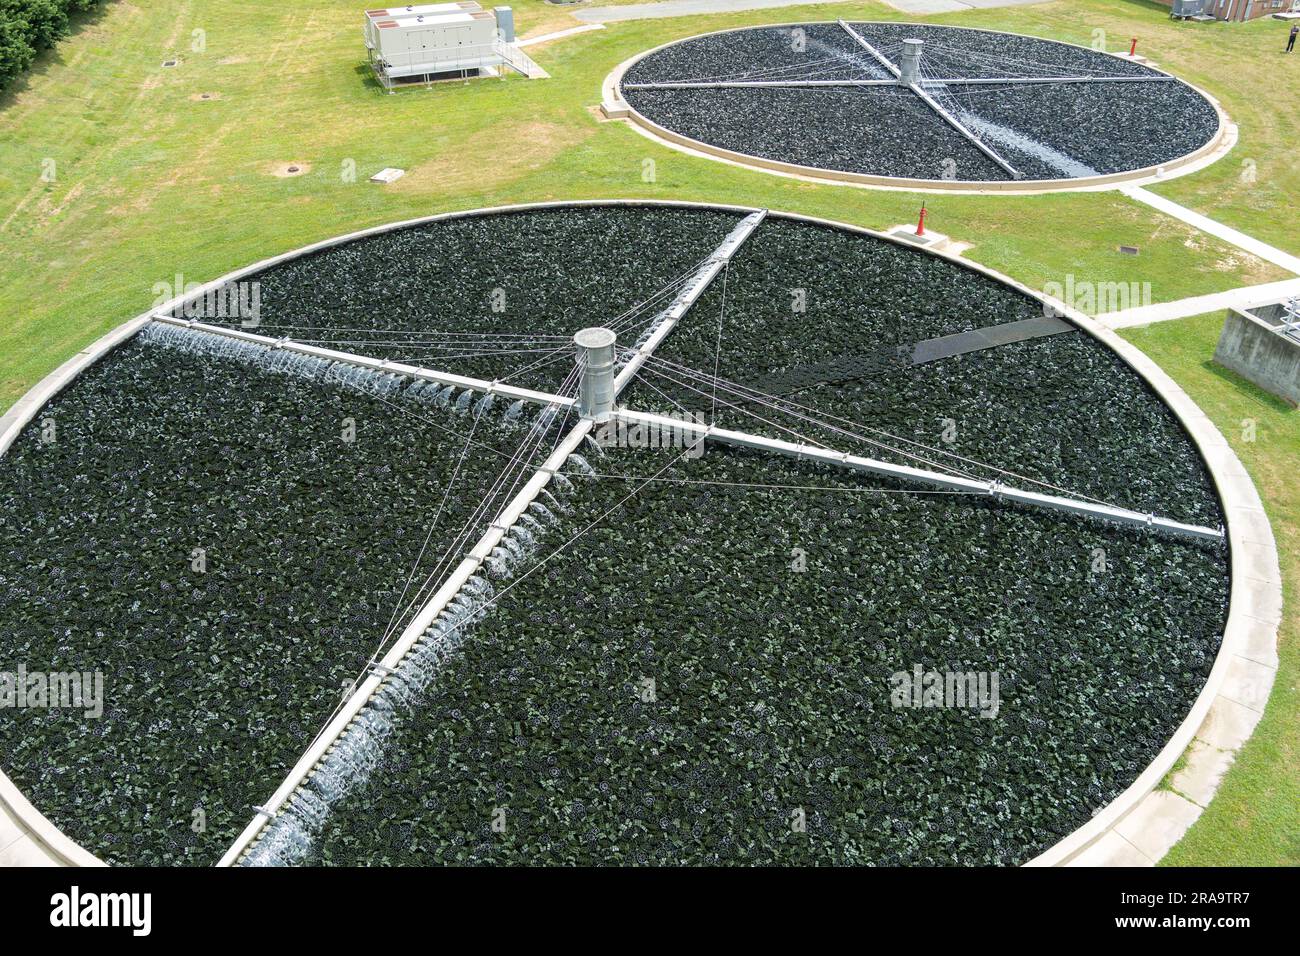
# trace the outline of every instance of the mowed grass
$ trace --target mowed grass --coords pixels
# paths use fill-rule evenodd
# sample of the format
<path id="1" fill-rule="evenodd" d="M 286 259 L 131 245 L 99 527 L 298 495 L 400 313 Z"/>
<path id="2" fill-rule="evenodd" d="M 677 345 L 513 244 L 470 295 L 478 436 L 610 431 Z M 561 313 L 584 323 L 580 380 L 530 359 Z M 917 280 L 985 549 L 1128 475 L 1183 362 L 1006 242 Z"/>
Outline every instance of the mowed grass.
<path id="1" fill-rule="evenodd" d="M 873 191 L 809 184 L 692 157 L 651 142 L 625 124 L 598 121 L 601 79 L 621 60 L 665 40 L 731 25 L 799 19 L 901 16 L 880 4 L 838 4 L 728 16 L 630 22 L 533 48 L 552 80 L 477 80 L 386 97 L 366 73 L 358 7 L 349 0 L 270 6 L 245 0 L 143 0 L 112 4 L 39 64 L 27 81 L 1 100 L 0 178 L 0 403 L 10 403 L 62 358 L 155 300 L 158 283 L 206 280 L 253 260 L 355 228 L 452 209 L 533 200 L 610 197 L 710 200 L 789 209 L 881 228 L 914 220 L 922 197 L 914 193 Z M 975 244 L 968 255 L 1037 287 L 1048 281 L 1149 282 L 1158 302 L 1281 277 L 1280 271 L 1113 193 L 1082 193 L 1036 198 L 928 196 L 931 228 Z M 1101 3 L 1033 7 L 1025 28 L 1087 42 L 1087 15 Z M 521 31 L 547 31 L 574 24 L 568 12 L 537 0 L 516 3 Z M 406 168 L 408 177 L 390 188 L 369 184 L 366 177 L 386 165 Z M 939 18 L 995 26 L 1010 25 L 1007 13 Z M 278 179 L 275 169 L 292 162 L 311 166 L 306 175 Z M 1120 243 L 1141 246 L 1140 261 L 1118 254 Z M 181 58 L 176 69 L 160 65 L 169 55 Z"/>
<path id="2" fill-rule="evenodd" d="M 1300 733 L 1300 620 L 1288 612 L 1279 633 L 1280 666 L 1265 715 L 1240 753 L 1220 792 L 1186 836 L 1162 862 L 1169 865 L 1300 865 Z M 1266 505 L 1281 558 L 1286 609 L 1300 593 L 1300 502 L 1295 493 L 1295 477 L 1300 458 L 1300 412 L 1210 360 L 1225 316 L 1216 313 L 1129 330 L 1122 333 L 1171 374 L 1214 421 L 1248 469 Z"/>
<path id="3" fill-rule="evenodd" d="M 1284 277 L 1281 271 L 1112 192 L 1026 197 L 950 196 L 815 185 L 678 153 L 597 115 L 601 80 L 626 57 L 669 40 L 729 26 L 817 19 L 908 19 L 879 3 L 844 3 L 715 16 L 622 23 L 529 50 L 553 75 L 548 81 L 482 80 L 386 97 L 367 74 L 360 37 L 360 5 L 339 0 L 274 5 L 242 0 L 137 0 L 107 5 L 0 101 L 0 407 L 6 407 L 50 369 L 114 325 L 144 310 L 177 280 L 202 282 L 258 259 L 357 228 L 449 210 L 527 201 L 640 197 L 724 202 L 796 211 L 881 228 L 913 220 L 924 198 L 932 228 L 974 245 L 966 255 L 1038 288 L 1050 281 L 1149 283 L 1155 301 L 1171 300 Z M 1295 131 L 1287 112 L 1298 82 L 1261 53 L 1274 38 L 1273 21 L 1220 29 L 1170 23 L 1163 8 L 1143 0 L 1076 0 L 927 19 L 1092 43 L 1100 29 L 1111 49 L 1126 48 L 1129 35 L 1141 35 L 1141 49 L 1218 97 L 1241 126 L 1241 146 L 1208 170 L 1160 186 L 1158 191 L 1296 253 L 1300 248 L 1277 201 L 1300 185 L 1300 174 L 1286 156 Z M 1295 633 L 1289 628 L 1274 705 L 1210 811 L 1178 849 L 1173 860 L 1294 862 L 1294 786 L 1294 743 L 1299 727 L 1293 696 L 1279 704 L 1281 689 L 1295 681 Z M 1228 435 L 1237 403 L 1262 403 L 1258 394 L 1204 370 L 1214 344 L 1210 320 L 1189 320 L 1132 333 L 1199 401 L 1224 403 Z M 1296 463 L 1294 443 L 1260 441 L 1243 453 L 1272 509 L 1288 581 L 1294 587 L 1296 519 L 1279 478 Z M 515 0 L 520 33 L 549 32 L 577 24 L 567 10 L 536 0 Z M 406 168 L 408 176 L 389 188 L 368 184 L 366 178 L 385 165 Z M 1273 434 L 1294 433 L 1295 415 L 1264 403 L 1259 418 L 1274 414 Z M 1254 159 L 1255 181 L 1241 180 L 1241 157 Z M 276 175 L 293 162 L 308 171 L 298 177 Z M 1137 259 L 1118 254 L 1120 243 L 1142 248 Z M 601 302 L 591 302 L 592 322 L 602 319 Z M 160 66 L 171 55 L 182 59 L 174 70 Z"/>
<path id="4" fill-rule="evenodd" d="M 969 19 L 971 24 L 1035 35 L 1091 46 L 1100 41 L 1111 51 L 1128 51 L 1131 39 L 1137 37 L 1138 51 L 1154 63 L 1214 96 L 1239 130 L 1239 138 L 1231 153 L 1205 169 L 1148 189 L 1291 253 L 1300 255 L 1300 230 L 1296 230 L 1294 205 L 1300 194 L 1300 165 L 1294 149 L 1300 138 L 1300 113 L 1294 106 L 1300 96 L 1300 53 L 1283 54 L 1291 22 L 1264 17 L 1245 23 L 1171 22 L 1168 6 L 1148 0 L 1080 0 L 1070 4 L 1057 3 L 987 11 Z M 935 20 L 966 23 L 968 18 L 955 15 Z"/>

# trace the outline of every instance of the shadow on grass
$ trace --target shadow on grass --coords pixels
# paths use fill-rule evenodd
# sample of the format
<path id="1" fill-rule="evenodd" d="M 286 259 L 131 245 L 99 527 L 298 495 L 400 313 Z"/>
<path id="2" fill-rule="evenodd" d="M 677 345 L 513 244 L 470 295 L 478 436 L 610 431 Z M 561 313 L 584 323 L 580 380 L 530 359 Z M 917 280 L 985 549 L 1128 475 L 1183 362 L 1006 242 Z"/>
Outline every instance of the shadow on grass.
<path id="1" fill-rule="evenodd" d="M 369 63 L 364 61 L 359 61 L 353 71 L 360 81 L 362 87 L 370 91 L 382 94 L 387 92 L 376 76 Z"/>
<path id="2" fill-rule="evenodd" d="M 434 89 L 449 85 L 493 78 L 488 76 L 460 76 L 450 73 L 444 75 L 438 74 L 439 78 L 432 81 L 396 82 L 391 92 L 378 78 L 368 62 L 358 62 L 353 71 L 360 79 L 362 87 L 370 91 L 382 94 L 407 92 Z"/>
<path id="3" fill-rule="evenodd" d="M 1260 388 L 1239 374 L 1210 359 L 1200 363 L 1201 367 L 1243 395 L 1282 413 L 1294 412 L 1297 407 L 1286 400 Z"/>
<path id="4" fill-rule="evenodd" d="M 86 29 L 95 25 L 104 17 L 114 0 L 105 0 L 92 9 L 69 14 L 69 32 L 49 49 L 39 52 L 26 70 L 11 81 L 9 85 L 0 91 L 0 114 L 6 111 L 21 94 L 29 90 L 33 79 L 45 76 L 52 67 L 68 65 L 61 52 L 65 43 Z"/>

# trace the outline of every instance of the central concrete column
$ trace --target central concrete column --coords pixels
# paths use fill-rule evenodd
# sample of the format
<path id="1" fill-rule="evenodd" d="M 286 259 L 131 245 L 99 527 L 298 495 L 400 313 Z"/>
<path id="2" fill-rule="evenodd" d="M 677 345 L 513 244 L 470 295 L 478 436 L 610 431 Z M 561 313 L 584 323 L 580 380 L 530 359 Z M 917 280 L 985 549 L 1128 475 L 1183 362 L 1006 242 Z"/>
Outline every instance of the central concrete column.
<path id="1" fill-rule="evenodd" d="M 905 85 L 912 85 L 918 83 L 920 79 L 920 64 L 923 47 L 923 41 L 919 39 L 904 39 L 902 43 L 903 49 L 899 65 L 900 74 L 899 81 Z"/>
<path id="2" fill-rule="evenodd" d="M 582 416 L 591 418 L 599 424 L 608 420 L 613 407 L 615 395 L 614 385 L 616 333 L 605 327 L 590 327 L 575 333 L 574 340 L 577 350 L 576 358 L 580 371 L 579 411 Z"/>

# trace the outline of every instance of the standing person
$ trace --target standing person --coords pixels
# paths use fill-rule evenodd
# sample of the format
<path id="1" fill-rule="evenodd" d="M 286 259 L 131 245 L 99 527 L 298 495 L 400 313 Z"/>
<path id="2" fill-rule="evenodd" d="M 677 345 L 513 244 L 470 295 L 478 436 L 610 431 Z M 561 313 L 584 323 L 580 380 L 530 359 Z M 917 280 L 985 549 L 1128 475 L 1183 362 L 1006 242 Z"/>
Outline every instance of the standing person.
<path id="1" fill-rule="evenodd" d="M 1290 30 L 1289 37 L 1285 53 L 1292 52 L 1296 42 L 1297 34 L 1300 34 L 1300 25 L 1293 25 Z"/>

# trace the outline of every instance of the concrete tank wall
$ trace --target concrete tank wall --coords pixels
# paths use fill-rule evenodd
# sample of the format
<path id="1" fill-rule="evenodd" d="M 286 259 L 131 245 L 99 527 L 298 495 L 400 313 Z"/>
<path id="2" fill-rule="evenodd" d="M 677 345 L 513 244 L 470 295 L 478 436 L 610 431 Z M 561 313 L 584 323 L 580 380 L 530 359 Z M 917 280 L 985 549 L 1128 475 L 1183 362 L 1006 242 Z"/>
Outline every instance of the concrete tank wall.
<path id="1" fill-rule="evenodd" d="M 1241 375 L 1259 387 L 1296 405 L 1300 405 L 1300 342 L 1276 332 L 1277 324 L 1236 309 L 1229 309 L 1214 357 L 1217 363 Z"/>

